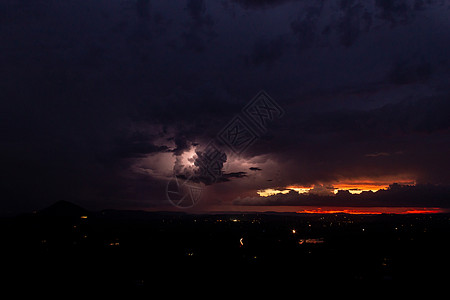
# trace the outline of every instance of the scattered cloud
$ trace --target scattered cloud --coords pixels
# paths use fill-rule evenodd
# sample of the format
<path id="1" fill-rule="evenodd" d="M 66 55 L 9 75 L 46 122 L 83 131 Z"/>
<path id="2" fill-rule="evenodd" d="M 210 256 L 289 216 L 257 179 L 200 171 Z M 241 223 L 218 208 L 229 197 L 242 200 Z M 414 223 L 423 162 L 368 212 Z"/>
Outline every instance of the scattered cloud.
<path id="1" fill-rule="evenodd" d="M 353 194 L 348 191 L 344 191 L 340 190 L 336 195 L 329 195 L 313 193 L 304 193 L 300 194 L 294 191 L 287 193 L 279 193 L 264 197 L 258 196 L 248 197 L 242 198 L 238 197 L 233 202 L 234 205 L 245 206 L 295 206 L 334 207 L 446 207 L 450 207 L 450 186 L 426 185 L 408 186 L 393 184 L 387 189 L 380 190 L 376 192 L 363 192 L 359 194 Z"/>
<path id="2" fill-rule="evenodd" d="M 250 167 L 249 170 L 254 171 L 262 171 L 262 169 L 257 167 Z"/>

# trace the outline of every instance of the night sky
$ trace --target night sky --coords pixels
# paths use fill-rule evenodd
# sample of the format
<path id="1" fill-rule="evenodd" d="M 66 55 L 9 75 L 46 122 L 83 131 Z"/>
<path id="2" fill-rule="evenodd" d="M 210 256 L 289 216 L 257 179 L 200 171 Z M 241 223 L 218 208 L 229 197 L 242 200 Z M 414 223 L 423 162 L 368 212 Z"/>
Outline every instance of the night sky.
<path id="1" fill-rule="evenodd" d="M 179 210 L 167 198 L 174 179 L 191 183 L 201 189 L 201 199 L 188 211 L 247 210 L 277 210 L 295 211 L 308 206 L 312 210 L 324 207 L 402 207 L 445 209 L 450 208 L 450 18 L 450 2 L 443 0 L 273 0 L 101 0 L 95 1 L 5 0 L 0 2 L 1 194 L 0 210 L 4 213 L 30 212 L 61 200 L 71 201 L 89 209 Z M 270 103 L 280 109 L 272 115 L 265 109 L 265 128 L 249 131 L 255 135 L 252 142 L 238 151 L 219 146 L 226 158 L 213 179 L 198 176 L 206 146 L 220 137 L 236 118 L 245 123 L 245 106 L 251 105 L 260 91 L 265 91 Z"/>

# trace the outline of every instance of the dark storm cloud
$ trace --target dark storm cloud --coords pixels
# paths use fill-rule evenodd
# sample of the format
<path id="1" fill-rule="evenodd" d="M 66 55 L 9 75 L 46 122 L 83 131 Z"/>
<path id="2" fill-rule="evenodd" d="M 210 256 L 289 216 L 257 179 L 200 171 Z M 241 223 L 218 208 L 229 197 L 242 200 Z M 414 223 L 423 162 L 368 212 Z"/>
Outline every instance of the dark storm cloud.
<path id="1" fill-rule="evenodd" d="M 209 26 L 213 24 L 213 19 L 212 21 L 211 16 L 206 13 L 206 6 L 204 0 L 188 0 L 187 3 L 186 7 L 190 15 L 194 21 L 195 21 L 196 25 L 201 26 L 205 25 Z"/>
<path id="2" fill-rule="evenodd" d="M 395 0 L 391 1 L 387 0 L 376 0 L 375 3 L 380 10 L 379 17 L 386 20 L 390 22 L 392 26 L 402 23 L 408 22 L 413 16 L 413 12 L 417 10 L 421 10 L 425 9 L 425 5 L 424 1 L 419 1 Z M 433 1 L 427 1 L 430 5 Z"/>
<path id="3" fill-rule="evenodd" d="M 297 19 L 291 22 L 290 26 L 293 32 L 299 41 L 299 45 L 300 49 L 304 49 L 313 46 L 317 38 L 318 31 L 317 24 L 322 11 L 322 6 L 321 2 L 317 2 L 317 4 L 307 8 Z"/>
<path id="4" fill-rule="evenodd" d="M 286 110 L 285 116 L 272 125 L 243 155 L 243 160 L 264 155 L 276 163 L 282 176 L 276 178 L 271 169 L 254 162 L 225 174 L 218 185 L 237 184 L 259 178 L 268 185 L 284 186 L 297 183 L 315 183 L 353 175 L 394 175 L 402 172 L 415 174 L 424 182 L 448 182 L 448 138 L 449 122 L 448 23 L 445 13 L 448 5 L 440 1 L 225 1 L 232 9 L 225 10 L 222 2 L 195 0 L 170 2 L 153 0 L 83 2 L 73 0 L 64 2 L 32 1 L 8 1 L 0 4 L 0 88 L 3 115 L 0 119 L 2 129 L 1 154 L 3 170 L 2 190 L 9 201 L 1 204 L 4 209 L 32 210 L 60 199 L 84 201 L 87 206 L 156 206 L 164 202 L 165 177 L 155 171 L 168 157 L 181 164 L 181 156 L 194 145 L 200 150 L 263 88 Z"/>
<path id="5" fill-rule="evenodd" d="M 407 62 L 403 61 L 398 62 L 394 65 L 389 73 L 389 80 L 396 84 L 408 84 L 416 82 L 425 81 L 429 79 L 432 74 L 432 67 L 430 63 L 424 61 L 420 62 L 414 61 Z"/>
<path id="6" fill-rule="evenodd" d="M 375 0 L 376 13 L 376 17 L 386 21 L 390 22 L 391 26 L 402 24 L 409 22 L 416 17 L 416 12 L 423 11 L 434 6 L 446 7 L 444 1 L 434 0 L 426 0 L 428 1 L 420 0 Z M 341 1 L 350 3 L 354 1 Z"/>
<path id="7" fill-rule="evenodd" d="M 249 170 L 254 171 L 262 171 L 262 169 L 257 167 L 250 167 Z"/>
<path id="8" fill-rule="evenodd" d="M 129 157 L 143 157 L 149 154 L 157 152 L 166 152 L 170 150 L 166 145 L 162 145 L 158 146 L 152 143 L 153 138 L 144 133 L 134 133 L 131 137 L 125 138 L 119 138 L 116 143 L 117 143 L 117 151 L 120 157 L 126 158 Z M 177 148 L 171 151 L 175 153 L 182 151 L 183 147 L 187 146 L 182 142 L 177 143 Z M 178 141 L 181 139 L 176 139 Z"/>
<path id="9" fill-rule="evenodd" d="M 232 0 L 232 2 L 234 2 L 238 3 L 244 7 L 247 8 L 262 8 L 273 7 L 294 1 L 300 1 L 298 0 Z"/>
<path id="10" fill-rule="evenodd" d="M 263 64 L 269 67 L 278 59 L 282 56 L 284 48 L 286 47 L 286 41 L 282 37 L 279 37 L 269 40 L 260 39 L 254 44 L 252 52 L 248 59 L 248 63 L 258 66 Z"/>
<path id="11" fill-rule="evenodd" d="M 182 33 L 182 37 L 184 41 L 184 45 L 186 49 L 193 50 L 197 52 L 201 52 L 205 51 L 208 43 L 217 36 L 213 28 L 214 22 L 210 14 L 208 14 L 204 0 L 188 0 L 187 3 L 186 8 L 189 13 L 191 17 L 191 21 L 188 22 L 187 26 L 187 30 Z"/>
<path id="12" fill-rule="evenodd" d="M 240 178 L 247 177 L 247 172 L 239 171 L 241 172 L 237 172 L 225 173 L 224 172 L 223 177 L 225 180 L 229 180 L 231 178 Z"/>
<path id="13" fill-rule="evenodd" d="M 341 45 L 348 47 L 352 46 L 358 39 L 362 33 L 366 33 L 370 31 L 373 23 L 373 13 L 368 6 L 366 1 L 339 1 L 337 7 L 333 6 L 332 8 L 336 13 L 330 14 L 326 13 L 327 10 L 326 5 L 323 1 L 309 2 L 306 7 L 290 25 L 291 28 L 298 40 L 300 49 L 304 49 L 309 48 L 315 45 L 320 46 L 327 46 L 334 43 L 333 36 L 336 35 Z"/>
<path id="14" fill-rule="evenodd" d="M 137 0 L 136 3 L 136 10 L 138 17 L 145 19 L 149 18 L 150 16 L 150 0 Z"/>
<path id="15" fill-rule="evenodd" d="M 450 122 L 447 117 L 450 113 L 450 105 L 448 99 L 448 95 L 444 95 L 417 100 L 405 100 L 398 103 L 389 104 L 377 109 L 366 111 L 336 111 L 328 113 L 323 113 L 316 114 L 298 123 L 299 127 L 305 126 L 304 130 L 306 134 L 317 134 L 338 132 L 343 133 L 347 132 L 353 135 L 355 139 L 370 139 L 383 136 L 388 137 L 419 133 L 430 133 L 450 128 Z"/>
<path id="16" fill-rule="evenodd" d="M 366 1 L 350 0 L 343 0 L 341 1 L 305 1 L 303 8 L 295 19 L 290 24 L 291 30 L 297 38 L 299 43 L 298 46 L 300 50 L 306 49 L 315 46 L 329 46 L 334 44 L 334 36 L 336 36 L 340 44 L 345 47 L 351 47 L 362 35 L 374 30 L 374 25 L 379 26 L 383 26 L 387 25 L 393 28 L 397 26 L 407 24 L 418 18 L 418 12 L 437 6 L 441 7 L 445 10 L 445 3 L 437 1 L 387 0 Z"/>
<path id="17" fill-rule="evenodd" d="M 174 139 L 175 145 L 176 143 L 176 147 L 173 151 L 175 155 L 180 155 L 190 147 L 188 140 L 183 136 L 176 136 Z"/>
<path id="18" fill-rule="evenodd" d="M 352 1 L 341 1 L 341 8 L 344 13 L 343 16 L 339 20 L 336 28 L 339 33 L 341 44 L 347 47 L 351 46 L 358 38 L 361 32 L 368 32 L 372 25 L 372 16 L 364 6 L 359 3 L 352 5 Z"/>

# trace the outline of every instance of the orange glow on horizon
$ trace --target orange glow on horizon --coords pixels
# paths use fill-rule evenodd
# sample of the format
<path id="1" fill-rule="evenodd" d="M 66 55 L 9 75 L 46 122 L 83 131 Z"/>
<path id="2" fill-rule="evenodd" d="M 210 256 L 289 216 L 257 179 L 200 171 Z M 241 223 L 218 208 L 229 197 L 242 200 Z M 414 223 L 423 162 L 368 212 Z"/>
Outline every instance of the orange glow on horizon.
<path id="1" fill-rule="evenodd" d="M 328 208 L 324 209 L 320 208 L 306 209 L 296 211 L 296 213 L 321 214 L 336 214 L 340 213 L 349 214 L 369 214 L 373 215 L 386 214 L 423 214 L 442 213 L 447 212 L 441 208 L 426 208 L 390 207 L 369 207 L 367 208 L 350 209 L 346 208 Z"/>
<path id="2" fill-rule="evenodd" d="M 396 183 L 403 185 L 415 185 L 415 180 L 410 178 L 402 177 L 400 178 L 386 178 L 374 180 L 375 179 L 365 179 L 342 181 L 328 183 L 323 185 L 329 186 L 332 191 L 336 194 L 339 190 L 343 190 L 348 191 L 353 194 L 359 194 L 365 191 L 370 191 L 374 192 L 385 189 L 388 189 L 391 184 Z M 298 185 L 293 185 L 283 188 L 270 188 L 258 190 L 257 194 L 262 197 L 266 197 L 278 194 L 286 194 L 291 191 L 295 191 L 300 194 L 307 193 L 314 189 L 315 185 L 310 186 Z"/>
<path id="3" fill-rule="evenodd" d="M 396 183 L 403 185 L 415 185 L 415 180 L 411 179 L 403 180 L 405 179 L 399 180 L 393 180 L 388 180 L 390 181 L 385 180 L 379 181 L 375 180 L 371 180 L 342 182 L 333 184 L 333 186 L 335 189 L 335 194 L 339 190 L 347 190 L 352 193 L 360 193 L 364 191 L 370 191 L 375 192 L 379 190 L 388 189 L 391 184 Z"/>
<path id="4" fill-rule="evenodd" d="M 425 214 L 436 213 L 445 212 L 441 209 L 437 208 L 432 208 L 434 209 L 425 209 L 421 210 L 417 209 L 409 210 L 405 212 L 401 213 L 404 214 Z"/>
<path id="5" fill-rule="evenodd" d="M 339 213 L 352 214 L 382 214 L 382 212 L 376 211 L 371 211 L 351 210 L 347 209 L 337 210 L 323 210 L 320 208 L 316 209 L 307 209 L 295 212 L 298 213 L 318 214 L 335 214 Z"/>
<path id="6" fill-rule="evenodd" d="M 363 182 L 357 182 L 353 183 L 346 183 L 334 184 L 333 186 L 335 189 L 335 193 L 339 190 L 347 190 L 352 193 L 360 193 L 364 191 L 369 191 L 376 192 L 376 191 L 389 188 L 389 183 L 385 183 Z"/>

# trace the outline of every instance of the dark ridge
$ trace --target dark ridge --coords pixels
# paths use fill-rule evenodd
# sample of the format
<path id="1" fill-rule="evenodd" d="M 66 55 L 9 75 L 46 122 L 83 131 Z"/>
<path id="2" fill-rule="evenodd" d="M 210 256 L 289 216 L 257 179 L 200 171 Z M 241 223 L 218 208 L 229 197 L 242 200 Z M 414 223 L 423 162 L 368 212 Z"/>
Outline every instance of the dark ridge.
<path id="1" fill-rule="evenodd" d="M 55 203 L 46 208 L 43 209 L 38 212 L 38 214 L 43 216 L 58 217 L 80 217 L 80 216 L 88 214 L 88 210 L 85 209 L 73 203 L 66 201 L 61 200 Z"/>

